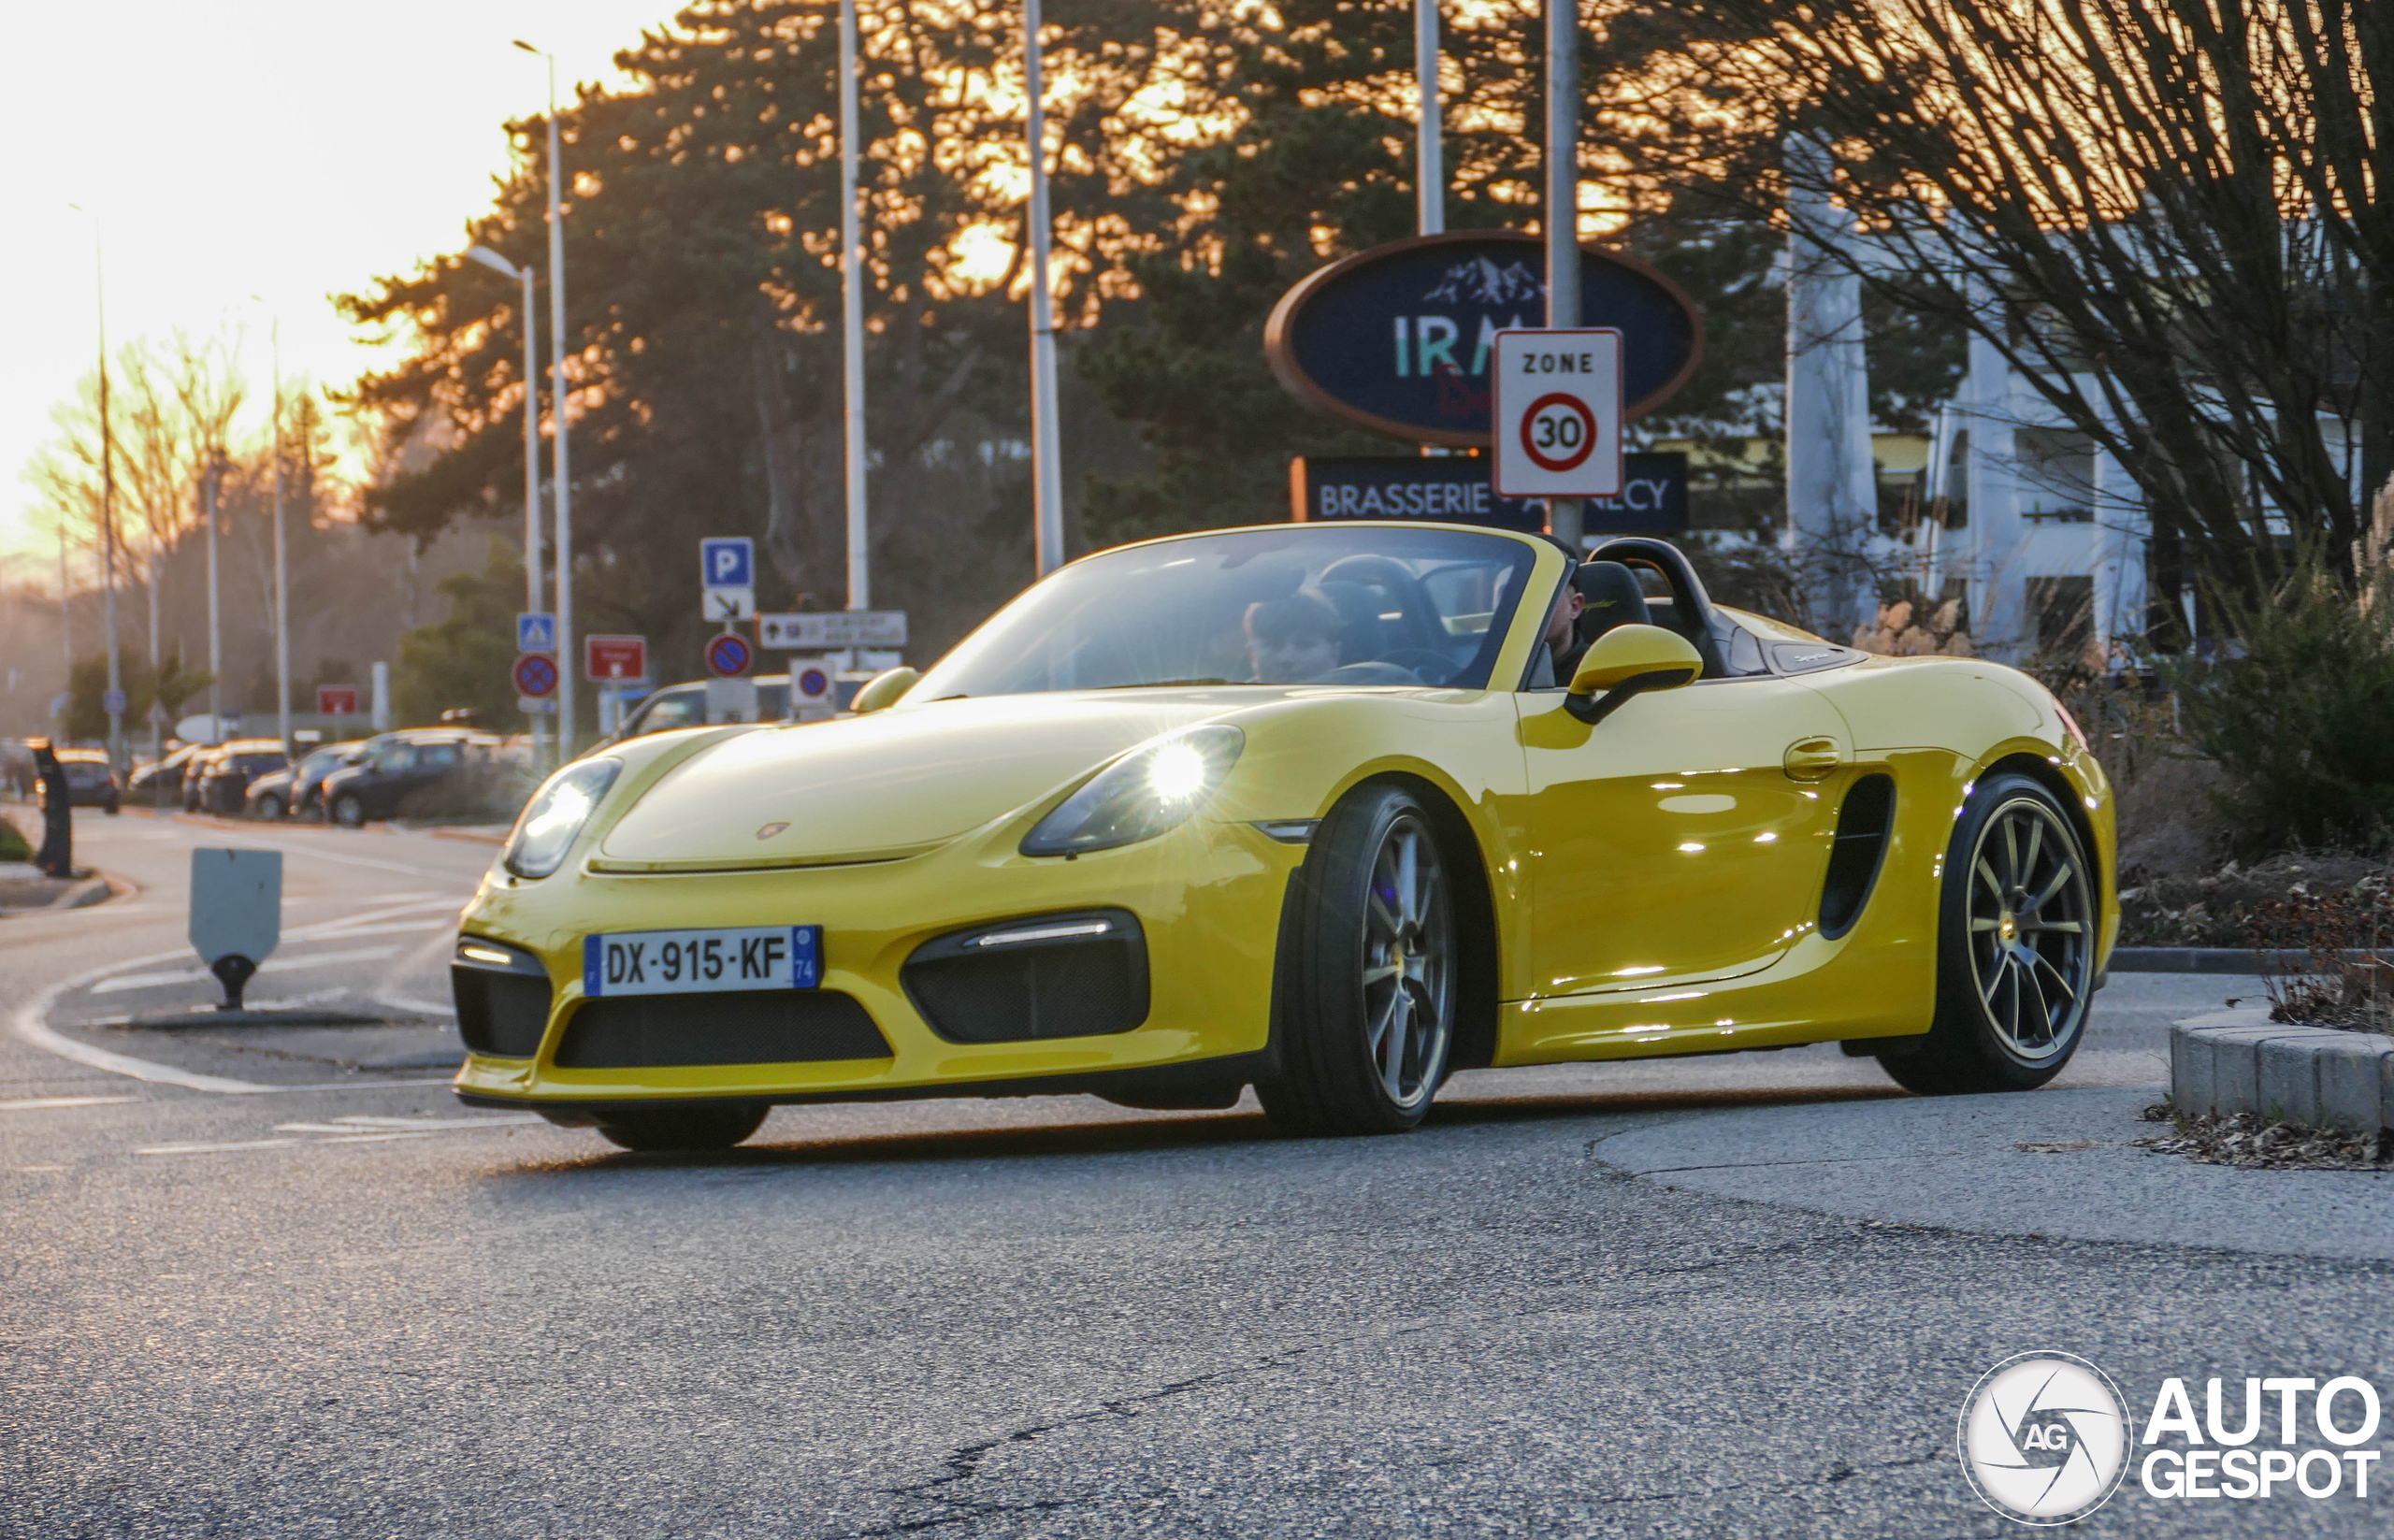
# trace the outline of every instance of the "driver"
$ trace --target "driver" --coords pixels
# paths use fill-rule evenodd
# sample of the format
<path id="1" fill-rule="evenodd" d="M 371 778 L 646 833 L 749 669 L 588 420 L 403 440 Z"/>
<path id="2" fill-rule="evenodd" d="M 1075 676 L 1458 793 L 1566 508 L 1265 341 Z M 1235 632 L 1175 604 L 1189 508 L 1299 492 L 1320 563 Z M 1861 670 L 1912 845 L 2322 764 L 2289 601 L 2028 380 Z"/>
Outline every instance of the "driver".
<path id="1" fill-rule="evenodd" d="M 1244 625 L 1255 682 L 1264 684 L 1303 683 L 1330 672 L 1340 666 L 1338 639 L 1344 623 L 1336 609 L 1316 590 L 1302 589 L 1284 597 L 1256 602 L 1246 611 Z"/>

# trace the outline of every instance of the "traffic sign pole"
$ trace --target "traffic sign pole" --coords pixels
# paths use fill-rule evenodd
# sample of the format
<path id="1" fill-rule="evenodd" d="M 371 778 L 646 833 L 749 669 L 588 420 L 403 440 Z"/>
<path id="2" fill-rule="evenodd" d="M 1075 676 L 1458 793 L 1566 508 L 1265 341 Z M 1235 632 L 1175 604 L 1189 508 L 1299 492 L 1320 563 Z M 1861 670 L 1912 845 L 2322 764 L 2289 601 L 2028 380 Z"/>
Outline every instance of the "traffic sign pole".
<path id="1" fill-rule="evenodd" d="M 1546 166 L 1547 328 L 1577 328 L 1581 319 L 1578 233 L 1579 73 L 1577 60 L 1579 7 L 1563 0 L 1545 0 L 1547 124 Z M 1549 500 L 1548 531 L 1577 554 L 1583 551 L 1581 508 L 1576 497 L 1554 497 Z"/>

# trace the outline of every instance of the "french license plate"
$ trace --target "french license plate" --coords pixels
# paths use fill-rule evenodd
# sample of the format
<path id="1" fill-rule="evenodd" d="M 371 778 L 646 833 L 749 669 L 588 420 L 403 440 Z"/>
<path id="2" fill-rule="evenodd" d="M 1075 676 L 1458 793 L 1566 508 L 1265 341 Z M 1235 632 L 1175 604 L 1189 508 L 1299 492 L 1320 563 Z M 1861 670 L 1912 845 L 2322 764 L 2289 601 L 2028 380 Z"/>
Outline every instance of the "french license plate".
<path id="1" fill-rule="evenodd" d="M 587 935 L 584 942 L 584 995 L 591 998 L 818 986 L 821 976 L 821 926 L 807 926 L 671 930 Z"/>

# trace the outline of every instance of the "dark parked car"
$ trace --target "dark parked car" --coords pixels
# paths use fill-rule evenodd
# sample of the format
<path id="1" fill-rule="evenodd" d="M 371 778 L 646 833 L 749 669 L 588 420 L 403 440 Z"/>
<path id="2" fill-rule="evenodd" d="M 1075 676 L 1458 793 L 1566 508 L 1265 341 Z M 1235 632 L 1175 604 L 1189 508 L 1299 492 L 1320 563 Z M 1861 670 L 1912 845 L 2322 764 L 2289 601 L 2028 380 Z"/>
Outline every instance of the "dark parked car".
<path id="1" fill-rule="evenodd" d="M 125 785 L 125 797 L 137 804 L 163 804 L 182 799 L 184 778 L 194 760 L 209 752 L 209 745 L 188 744 L 173 750 L 161 760 L 141 766 L 133 772 Z"/>
<path id="2" fill-rule="evenodd" d="M 652 733 L 707 725 L 705 681 L 679 683 L 657 689 L 630 709 L 620 730 L 605 741 L 615 742 Z M 757 721 L 774 722 L 786 719 L 789 710 L 789 687 L 787 674 L 757 676 Z M 843 711 L 872 675 L 858 672 L 834 676 L 834 699 Z"/>
<path id="3" fill-rule="evenodd" d="M 121 811 L 120 786 L 106 753 L 96 749 L 58 749 L 57 756 L 68 784 L 68 806 L 97 806 L 113 815 Z"/>
<path id="4" fill-rule="evenodd" d="M 186 774 L 186 808 L 226 815 L 238 815 L 244 809 L 248 786 L 257 777 L 288 767 L 290 761 L 279 741 L 271 739 L 237 740 L 221 746 Z"/>
<path id="5" fill-rule="evenodd" d="M 374 745 L 383 741 L 379 739 L 364 742 L 348 742 L 312 750 L 296 765 L 260 776 L 250 784 L 245 797 L 250 815 L 269 819 L 322 815 L 321 791 L 324 779 L 334 770 L 364 762 Z"/>
<path id="6" fill-rule="evenodd" d="M 360 763 L 339 767 L 323 778 L 321 798 L 331 822 L 353 828 L 370 820 L 450 811 L 475 799 L 485 789 L 477 784 L 503 771 L 503 740 L 496 734 L 450 728 L 405 729 L 376 740 Z"/>

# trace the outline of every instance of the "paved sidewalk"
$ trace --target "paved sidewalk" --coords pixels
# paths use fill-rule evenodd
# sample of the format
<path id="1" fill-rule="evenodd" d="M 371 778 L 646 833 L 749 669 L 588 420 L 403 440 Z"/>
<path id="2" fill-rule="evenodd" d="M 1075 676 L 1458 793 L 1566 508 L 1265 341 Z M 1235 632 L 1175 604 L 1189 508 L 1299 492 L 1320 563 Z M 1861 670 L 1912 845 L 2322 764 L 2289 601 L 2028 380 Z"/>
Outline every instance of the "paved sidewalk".
<path id="1" fill-rule="evenodd" d="M 1684 1115 L 1599 1140 L 1591 1148 L 1596 1160 L 1666 1187 L 1850 1217 L 1973 1232 L 2221 1248 L 2280 1255 L 2394 1260 L 2394 1173 L 2242 1171 L 2131 1148 L 2131 1141 L 2164 1130 L 2136 1118 L 2165 1088 L 2050 1089 L 2029 1094 L 1738 1109 Z"/>

